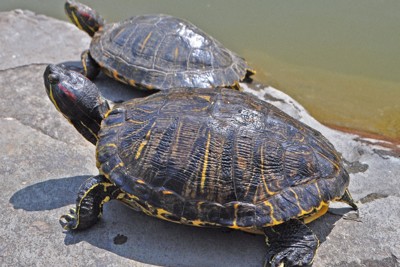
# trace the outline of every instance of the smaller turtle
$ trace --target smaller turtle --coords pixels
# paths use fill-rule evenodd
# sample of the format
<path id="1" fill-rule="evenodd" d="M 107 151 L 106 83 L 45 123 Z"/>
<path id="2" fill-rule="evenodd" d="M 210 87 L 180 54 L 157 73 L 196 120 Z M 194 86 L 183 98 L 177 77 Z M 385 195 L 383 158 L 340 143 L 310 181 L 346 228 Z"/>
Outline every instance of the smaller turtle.
<path id="1" fill-rule="evenodd" d="M 226 48 L 218 41 L 204 32 L 188 21 L 167 15 L 160 14 L 136 16 L 117 23 L 106 24 L 103 18 L 94 10 L 87 6 L 77 2 L 68 0 L 65 5 L 65 10 L 69 18 L 75 25 L 89 34 L 93 38 L 89 50 L 82 53 L 83 74 L 92 80 L 99 72 L 100 67 L 108 76 L 124 83 L 144 89 L 154 89 L 163 90 L 173 88 L 204 88 L 227 87 L 239 89 L 239 82 L 249 77 L 255 73 L 247 64 L 245 60 Z"/>
<path id="2" fill-rule="evenodd" d="M 331 143 L 317 131 L 292 118 L 275 107 L 249 94 L 224 88 L 210 89 L 193 89 L 183 88 L 158 92 L 148 97 L 132 99 L 110 108 L 102 98 L 96 85 L 77 72 L 51 65 L 45 70 L 44 78 L 48 96 L 55 106 L 76 128 L 86 139 L 96 145 L 96 159 L 100 174 L 86 180 L 79 190 L 75 208 L 61 218 L 60 222 L 65 230 L 86 229 L 97 222 L 102 212 L 103 205 L 114 198 L 149 215 L 172 222 L 201 227 L 221 227 L 263 234 L 267 237 L 268 252 L 265 258 L 266 266 L 305 266 L 312 263 L 319 243 L 318 238 L 305 224 L 320 217 L 327 212 L 330 201 L 342 201 L 357 209 L 348 189 L 349 176 L 344 168 L 342 159 Z"/>

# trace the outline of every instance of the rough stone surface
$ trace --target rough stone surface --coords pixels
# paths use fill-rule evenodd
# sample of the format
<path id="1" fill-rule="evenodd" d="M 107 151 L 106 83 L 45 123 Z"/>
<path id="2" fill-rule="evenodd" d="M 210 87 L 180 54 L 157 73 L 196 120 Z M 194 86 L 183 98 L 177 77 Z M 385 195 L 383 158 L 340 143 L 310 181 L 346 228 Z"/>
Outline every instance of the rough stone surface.
<path id="1" fill-rule="evenodd" d="M 0 12 L 0 40 L 2 45 L 0 51 L 0 70 L 16 67 L 28 64 L 38 64 L 50 62 L 62 61 L 79 58 L 79 56 L 82 51 L 81 47 L 88 47 L 90 40 L 84 32 L 75 31 L 75 26 L 61 21 L 49 18 L 43 15 L 36 15 L 30 11 L 15 10 L 10 12 Z"/>
<path id="2" fill-rule="evenodd" d="M 174 266 L 261 266 L 267 249 L 263 237 L 240 232 L 197 228 L 173 224 L 152 218 L 136 212 L 114 201 L 105 206 L 103 219 L 90 230 L 73 233 L 64 233 L 58 223 L 58 218 L 73 206 L 77 191 L 83 180 L 96 173 L 94 154 L 94 147 L 80 136 L 55 109 L 47 98 L 44 88 L 42 75 L 46 64 L 79 59 L 80 52 L 88 46 L 89 38 L 73 26 L 66 23 L 27 11 L 0 12 L 0 143 L 0 178 L 2 182 L 0 229 L 0 266 L 144 266 L 151 265 Z M 400 171 L 399 146 L 332 130 L 318 123 L 295 101 L 283 93 L 273 88 L 254 84 L 244 90 L 255 94 L 322 132 L 339 150 L 347 161 L 351 176 L 350 190 L 360 206 L 359 217 L 343 206 L 333 205 L 328 214 L 310 225 L 322 242 L 313 266 L 399 266 L 400 252 Z M 141 95 L 102 76 L 97 81 L 106 97 L 121 100 L 134 95 Z M 110 87 L 119 87 L 118 92 L 110 91 Z"/>

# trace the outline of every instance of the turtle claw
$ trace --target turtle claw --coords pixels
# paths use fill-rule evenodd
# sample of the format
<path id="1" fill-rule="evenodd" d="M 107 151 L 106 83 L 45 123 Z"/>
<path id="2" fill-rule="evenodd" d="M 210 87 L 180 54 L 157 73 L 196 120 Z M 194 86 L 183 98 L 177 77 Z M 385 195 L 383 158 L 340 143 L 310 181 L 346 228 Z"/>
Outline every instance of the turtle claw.
<path id="1" fill-rule="evenodd" d="M 319 244 L 319 240 L 307 226 L 303 222 L 293 219 L 282 224 L 267 228 L 264 229 L 267 237 L 266 240 L 269 247 L 264 266 L 269 267 L 276 267 L 307 266 L 311 266 Z"/>
<path id="2" fill-rule="evenodd" d="M 272 252 L 267 254 L 266 259 L 264 266 L 269 267 L 275 267 L 304 266 L 311 266 L 316 252 L 312 249 L 304 249 L 298 250 L 298 248 L 293 248 L 289 247 L 272 256 Z"/>
<path id="3" fill-rule="evenodd" d="M 64 230 L 73 230 L 77 228 L 78 226 L 78 222 L 75 209 L 70 209 L 70 213 L 68 214 L 62 215 L 59 220 L 60 223 Z"/>

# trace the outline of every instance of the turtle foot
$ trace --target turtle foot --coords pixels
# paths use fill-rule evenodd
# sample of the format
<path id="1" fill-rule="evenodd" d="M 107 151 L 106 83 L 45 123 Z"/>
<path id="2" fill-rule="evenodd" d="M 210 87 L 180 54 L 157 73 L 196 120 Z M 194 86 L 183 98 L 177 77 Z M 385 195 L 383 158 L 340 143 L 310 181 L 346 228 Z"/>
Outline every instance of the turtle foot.
<path id="1" fill-rule="evenodd" d="M 280 225 L 264 229 L 269 247 L 264 266 L 268 267 L 311 266 L 313 262 L 319 243 L 318 239 L 308 227 L 299 220 L 294 219 Z"/>
<path id="2" fill-rule="evenodd" d="M 78 225 L 78 221 L 75 209 L 70 209 L 70 213 L 63 215 L 60 217 L 59 221 L 64 230 L 72 230 L 77 229 Z"/>
<path id="3" fill-rule="evenodd" d="M 274 251 L 267 252 L 266 260 L 264 266 L 269 267 L 275 267 L 304 266 L 311 266 L 315 255 L 315 250 L 311 248 L 306 247 L 298 248 L 300 247 L 293 248 L 289 247 L 285 248 L 278 252 Z"/>
<path id="4" fill-rule="evenodd" d="M 114 198 L 119 195 L 120 191 L 115 185 L 110 183 L 103 175 L 97 175 L 88 179 L 84 182 L 79 190 L 75 209 L 70 209 L 69 213 L 60 217 L 59 221 L 62 227 L 66 230 L 81 230 L 89 228 L 94 225 L 98 221 L 102 214 L 103 204 Z"/>

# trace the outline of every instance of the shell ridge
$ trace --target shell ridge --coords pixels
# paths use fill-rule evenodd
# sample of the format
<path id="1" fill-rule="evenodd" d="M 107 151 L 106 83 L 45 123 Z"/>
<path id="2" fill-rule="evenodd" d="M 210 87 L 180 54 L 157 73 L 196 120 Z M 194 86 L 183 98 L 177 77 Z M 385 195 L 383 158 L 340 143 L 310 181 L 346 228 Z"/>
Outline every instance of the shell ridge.
<path id="1" fill-rule="evenodd" d="M 98 146 L 98 159 L 104 174 L 109 176 L 114 183 L 127 193 L 137 197 L 139 201 L 151 215 L 168 220 L 200 226 L 224 226 L 236 229 L 245 229 L 271 226 L 318 209 L 321 203 L 337 199 L 348 184 L 348 178 L 337 156 L 323 140 L 311 141 L 302 126 L 266 104 L 259 108 L 251 101 L 256 98 L 246 94 L 244 101 L 235 91 L 225 89 L 209 90 L 178 89 L 151 96 L 139 102 L 128 102 L 119 106 L 123 113 L 111 113 L 102 125 L 101 137 Z M 154 154 L 143 149 L 140 159 L 144 171 L 133 170 L 135 166 L 132 159 L 136 151 L 122 153 L 123 142 L 134 124 L 140 129 L 139 136 L 147 132 L 139 122 L 143 121 L 147 127 L 155 121 L 159 121 L 157 133 L 164 143 L 162 160 L 155 159 Z M 312 166 L 317 159 L 317 152 L 323 152 L 339 168 L 326 177 L 320 176 L 321 165 Z M 290 175 L 284 172 L 290 169 L 288 157 L 311 164 L 305 172 Z M 152 173 L 145 168 L 152 159 L 166 165 L 165 171 L 158 173 L 160 177 L 145 179 Z M 268 126 L 271 121 L 279 126 L 291 124 L 305 137 L 304 141 L 296 131 L 290 131 L 289 127 L 273 128 Z M 144 110 L 145 114 L 133 122 L 129 122 L 134 113 L 135 108 Z M 237 111 L 237 107 L 245 109 L 254 108 L 261 116 Z M 265 182 L 275 194 L 269 194 L 268 188 L 264 189 L 262 171 L 265 171 Z M 182 131 L 193 130 L 182 140 L 179 133 L 180 126 Z M 219 136 L 224 142 L 218 147 L 214 147 Z M 205 163 L 205 147 L 209 147 L 208 160 Z M 249 173 L 247 178 L 239 177 L 242 170 Z M 147 141 L 154 147 L 160 147 L 159 142 L 152 143 L 151 138 Z M 283 137 L 276 135 L 273 131 L 285 131 Z M 153 181 L 164 178 L 166 183 L 158 184 Z M 240 117 L 226 119 L 220 114 Z M 176 189 L 178 183 L 183 184 L 182 191 Z M 209 164 L 218 164 L 217 169 L 210 168 Z M 174 179 L 183 179 L 179 182 L 168 184 Z M 241 115 L 246 116 L 244 123 L 240 121 Z M 123 119 L 124 123 L 120 126 L 114 126 Z M 184 146 L 179 145 L 181 140 L 187 142 Z M 173 157 L 180 153 L 186 153 L 181 157 Z M 226 128 L 218 124 L 225 121 Z M 246 162 L 239 162 L 244 155 Z M 210 186 L 218 189 L 209 190 Z M 250 149 L 251 156 L 246 153 Z M 220 155 L 220 159 L 216 159 L 216 155 Z M 201 192 L 202 181 L 204 190 Z M 243 183 L 237 183 L 240 178 Z"/>
<path id="2" fill-rule="evenodd" d="M 193 24 L 185 20 L 166 15 L 147 15 L 133 17 L 112 25 L 107 24 L 103 32 L 95 37 L 90 46 L 91 54 L 102 67 L 108 75 L 114 73 L 119 74 L 117 79 L 128 84 L 137 84 L 162 90 L 172 87 L 207 87 L 230 86 L 246 75 L 247 64 L 243 59 L 225 47 L 217 40 L 203 31 Z M 187 43 L 186 46 L 191 49 L 186 55 L 186 62 L 184 67 L 179 63 L 171 64 L 177 68 L 167 68 L 161 64 L 157 68 L 157 62 L 160 58 L 160 52 L 167 39 L 168 45 L 173 38 L 165 39 L 172 34 L 176 35 Z M 130 53 L 122 52 L 130 47 L 136 33 L 140 33 L 142 29 L 141 25 L 148 25 L 149 30 L 158 31 L 162 37 L 161 41 L 155 42 L 147 46 L 152 56 L 148 59 L 139 55 L 134 56 Z M 210 52 L 192 56 L 194 48 Z M 227 69 L 231 69 L 229 77 L 226 77 L 226 81 L 218 82 L 225 77 Z M 171 28 L 165 29 L 169 25 L 178 29 L 175 34 Z M 220 59 L 216 61 L 214 53 L 221 54 Z M 118 38 L 118 34 L 127 33 L 127 36 Z M 191 62 L 191 56 L 200 59 Z M 135 58 L 143 58 L 137 62 Z M 119 46 L 114 42 L 119 41 Z M 202 60 L 208 64 L 202 64 Z M 207 67 L 202 69 L 203 65 Z"/>

